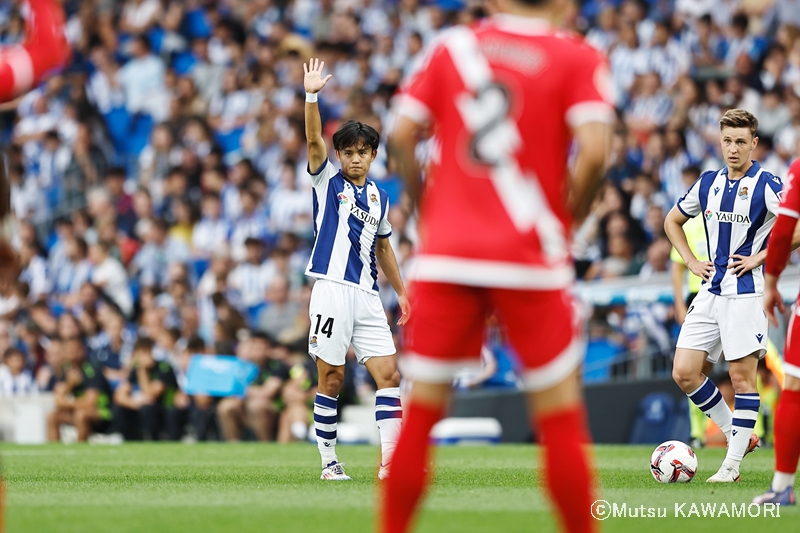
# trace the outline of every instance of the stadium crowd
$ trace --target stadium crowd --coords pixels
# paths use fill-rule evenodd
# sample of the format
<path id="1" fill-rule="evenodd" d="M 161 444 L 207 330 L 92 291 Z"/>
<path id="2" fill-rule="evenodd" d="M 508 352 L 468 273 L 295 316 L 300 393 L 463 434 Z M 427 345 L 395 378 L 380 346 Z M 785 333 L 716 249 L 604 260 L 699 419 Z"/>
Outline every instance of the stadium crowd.
<path id="1" fill-rule="evenodd" d="M 322 58 L 333 77 L 320 103 L 326 139 L 344 119 L 357 119 L 385 131 L 390 118 L 390 99 L 403 76 L 420 61 L 422 48 L 447 26 L 475 21 L 491 8 L 475 1 L 363 0 L 66 0 L 67 34 L 74 49 L 71 68 L 0 111 L 0 131 L 7 146 L 13 210 L 19 223 L 14 242 L 24 267 L 18 284 L 0 296 L 0 396 L 53 390 L 58 408 L 50 420 L 50 438 L 58 439 L 60 423 L 74 423 L 82 440 L 96 428 L 114 427 L 127 438 L 181 438 L 187 430 L 200 441 L 214 434 L 230 440 L 241 438 L 245 427 L 257 439 L 303 439 L 317 376 L 307 354 L 309 281 L 304 274 L 313 232 L 311 188 L 307 179 L 303 114 L 303 62 L 313 54 Z M 717 121 L 727 108 L 747 108 L 760 119 L 757 160 L 781 177 L 800 148 L 800 11 L 791 0 L 588 1 L 579 6 L 566 24 L 608 55 L 619 117 L 608 180 L 587 222 L 578 230 L 573 251 L 579 277 L 589 280 L 636 276 L 645 278 L 670 269 L 670 245 L 663 232 L 664 215 L 703 170 L 721 167 Z M 216 399 L 184 392 L 190 358 L 201 353 L 234 354 L 262 369 L 246 397 Z M 631 350 L 642 343 L 641 335 L 659 354 L 671 351 L 671 308 L 611 309 L 595 315 L 594 330 Z M 382 144 L 370 175 L 390 193 L 393 246 L 402 270 L 407 267 L 416 239 L 414 219 Z M 0 2 L 0 44 L 20 41 L 24 24 L 20 1 Z M 349 402 L 370 394 L 369 376 L 354 363 L 347 374 Z M 395 294 L 383 278 L 380 293 L 390 318 L 396 314 Z M 60 407 L 59 399 L 71 394 L 86 398 L 72 408 Z M 420 144 L 420 158 L 432 147 Z"/>

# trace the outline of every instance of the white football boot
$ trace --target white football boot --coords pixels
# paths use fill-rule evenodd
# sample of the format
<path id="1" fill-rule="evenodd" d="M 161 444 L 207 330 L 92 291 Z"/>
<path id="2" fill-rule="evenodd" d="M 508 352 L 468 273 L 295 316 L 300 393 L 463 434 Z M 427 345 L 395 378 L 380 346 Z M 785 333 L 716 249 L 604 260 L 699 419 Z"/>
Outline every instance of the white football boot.
<path id="1" fill-rule="evenodd" d="M 322 469 L 321 480 L 342 481 L 351 480 L 350 476 L 347 476 L 344 470 L 344 463 L 333 462 L 329 464 L 329 465 Z"/>

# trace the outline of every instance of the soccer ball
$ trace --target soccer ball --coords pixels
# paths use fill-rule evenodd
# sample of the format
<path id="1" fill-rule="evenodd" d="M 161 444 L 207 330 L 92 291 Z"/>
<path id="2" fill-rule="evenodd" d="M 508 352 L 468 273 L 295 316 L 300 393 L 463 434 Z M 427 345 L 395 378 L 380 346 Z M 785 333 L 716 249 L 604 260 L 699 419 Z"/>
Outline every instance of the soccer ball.
<path id="1" fill-rule="evenodd" d="M 661 444 L 652 452 L 650 463 L 650 469 L 651 473 L 656 480 L 662 483 L 688 482 L 692 480 L 698 467 L 698 460 L 692 448 L 683 442 L 675 440 L 671 440 Z"/>

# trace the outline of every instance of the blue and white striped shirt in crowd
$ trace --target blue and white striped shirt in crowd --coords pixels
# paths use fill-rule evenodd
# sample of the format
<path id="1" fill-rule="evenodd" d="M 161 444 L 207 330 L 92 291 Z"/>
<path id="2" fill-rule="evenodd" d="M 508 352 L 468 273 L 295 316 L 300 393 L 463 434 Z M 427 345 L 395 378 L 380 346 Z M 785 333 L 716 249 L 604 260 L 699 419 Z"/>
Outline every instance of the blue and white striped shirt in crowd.
<path id="1" fill-rule="evenodd" d="M 677 43 L 673 39 L 665 46 L 653 46 L 647 49 L 648 66 L 646 70 L 658 73 L 661 79 L 662 84 L 666 87 L 670 87 L 675 84 L 679 77 L 688 71 L 689 67 L 689 59 Z"/>
<path id="2" fill-rule="evenodd" d="M 310 276 L 355 286 L 368 291 L 378 292 L 375 248 L 377 239 L 390 237 L 392 229 L 388 219 L 389 203 L 387 193 L 378 187 L 374 181 L 368 179 L 363 187 L 356 186 L 334 167 L 331 161 L 327 160 L 315 175 L 309 172 L 313 187 L 313 200 L 315 244 L 305 273 Z"/>
<path id="3" fill-rule="evenodd" d="M 219 250 L 226 245 L 231 231 L 231 225 L 229 221 L 221 218 L 215 220 L 204 217 L 193 227 L 192 240 L 192 247 L 197 251 L 210 255 Z"/>
<path id="4" fill-rule="evenodd" d="M 615 87 L 617 100 L 614 104 L 619 107 L 623 106 L 637 76 L 645 71 L 647 64 L 647 59 L 646 52 L 640 48 L 630 48 L 624 43 L 619 43 L 612 51 L 609 57 L 610 66 Z"/>
<path id="5" fill-rule="evenodd" d="M 651 96 L 641 96 L 635 97 L 627 108 L 625 114 L 627 119 L 633 119 L 639 121 L 648 121 L 660 126 L 664 126 L 667 122 L 671 114 L 673 105 L 671 100 L 667 94 L 663 91 L 659 91 Z"/>
<path id="6" fill-rule="evenodd" d="M 245 262 L 238 265 L 228 276 L 228 285 L 229 289 L 232 293 L 232 299 L 235 306 L 240 310 L 257 305 L 264 302 L 267 289 L 272 279 L 263 264 L 254 264 Z"/>
<path id="7" fill-rule="evenodd" d="M 714 263 L 715 273 L 710 283 L 705 285 L 711 293 L 731 298 L 759 296 L 764 292 L 763 267 L 758 267 L 738 277 L 727 266 L 732 262 L 731 255 L 751 256 L 760 252 L 766 247 L 768 237 L 776 219 L 782 188 L 781 179 L 762 169 L 754 160 L 753 164 L 744 177 L 738 180 L 728 180 L 727 167 L 717 171 L 705 171 L 677 204 L 678 209 L 687 217 L 702 215 L 707 235 L 709 259 Z"/>
<path id="8" fill-rule="evenodd" d="M 692 163 L 686 151 L 681 148 L 675 155 L 667 157 L 662 163 L 659 168 L 659 176 L 663 188 L 667 195 L 671 205 L 678 201 L 685 192 L 685 186 L 683 182 L 683 170 Z"/>

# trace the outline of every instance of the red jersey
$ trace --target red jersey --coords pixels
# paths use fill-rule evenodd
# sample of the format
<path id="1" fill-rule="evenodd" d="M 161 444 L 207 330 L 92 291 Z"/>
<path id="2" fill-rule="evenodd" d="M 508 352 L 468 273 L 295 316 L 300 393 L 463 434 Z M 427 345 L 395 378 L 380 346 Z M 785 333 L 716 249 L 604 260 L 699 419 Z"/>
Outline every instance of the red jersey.
<path id="1" fill-rule="evenodd" d="M 568 177 L 567 164 L 573 128 L 588 122 L 614 122 L 609 70 L 603 56 L 580 39 L 557 32 L 544 20 L 498 14 L 473 28 L 459 26 L 444 31 L 429 46 L 415 71 L 405 80 L 395 101 L 396 112 L 421 124 L 434 123 L 431 154 L 420 212 L 420 252 L 410 275 L 415 279 L 477 286 L 531 289 L 558 289 L 568 286 L 574 278 L 568 247 L 571 222 L 567 207 Z"/>
<path id="2" fill-rule="evenodd" d="M 794 230 L 800 215 L 800 191 L 795 181 L 800 175 L 800 159 L 796 159 L 791 165 L 783 184 L 782 197 L 778 210 L 778 215 L 770 236 L 765 267 L 765 272 L 778 277 L 786 266 L 791 252 L 791 246 Z"/>

